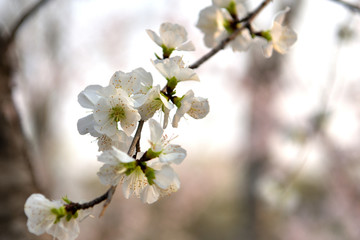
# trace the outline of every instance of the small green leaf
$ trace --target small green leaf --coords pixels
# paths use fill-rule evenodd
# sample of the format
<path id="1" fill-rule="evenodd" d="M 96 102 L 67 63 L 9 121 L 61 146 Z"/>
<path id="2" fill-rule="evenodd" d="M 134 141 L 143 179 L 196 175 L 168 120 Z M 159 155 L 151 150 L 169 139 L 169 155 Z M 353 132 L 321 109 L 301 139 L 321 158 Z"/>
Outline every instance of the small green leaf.
<path id="1" fill-rule="evenodd" d="M 145 171 L 145 176 L 147 177 L 148 181 L 149 184 L 152 185 L 154 184 L 155 174 L 155 170 L 149 167 L 147 167 Z"/>
<path id="2" fill-rule="evenodd" d="M 70 204 L 71 202 L 68 198 L 67 196 L 63 197 L 62 199 L 65 203 Z"/>
<path id="3" fill-rule="evenodd" d="M 150 148 L 149 148 L 146 153 L 146 158 L 151 159 L 158 157 L 160 156 L 158 155 L 160 155 L 162 151 L 156 152 L 155 152 Z"/>
<path id="4" fill-rule="evenodd" d="M 261 33 L 261 36 L 267 40 L 268 42 L 272 41 L 272 38 L 270 30 L 266 31 L 262 31 Z"/>
<path id="5" fill-rule="evenodd" d="M 169 79 L 167 78 L 168 83 L 167 84 L 168 87 L 173 91 L 175 88 L 178 82 L 178 81 L 174 75 L 173 77 Z"/>
<path id="6" fill-rule="evenodd" d="M 226 8 L 228 12 L 229 12 L 231 16 L 237 16 L 236 3 L 235 1 L 232 1 L 228 4 L 230 5 Z"/>
<path id="7" fill-rule="evenodd" d="M 154 53 L 156 57 L 158 60 L 162 60 L 162 58 L 161 58 L 155 53 Z"/>
<path id="8" fill-rule="evenodd" d="M 165 58 L 169 58 L 172 53 L 175 49 L 173 48 L 169 48 L 163 44 L 161 47 L 162 47 L 163 51 L 163 56 L 164 60 Z"/>

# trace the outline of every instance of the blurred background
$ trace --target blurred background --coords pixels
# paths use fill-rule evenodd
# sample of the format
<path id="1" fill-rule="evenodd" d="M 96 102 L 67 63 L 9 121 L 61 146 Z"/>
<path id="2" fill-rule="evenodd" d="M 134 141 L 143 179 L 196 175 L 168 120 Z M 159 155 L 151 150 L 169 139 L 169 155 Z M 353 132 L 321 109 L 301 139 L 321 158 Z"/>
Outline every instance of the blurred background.
<path id="1" fill-rule="evenodd" d="M 167 135 L 178 136 L 173 142 L 185 148 L 188 154 L 184 162 L 175 168 L 181 181 L 181 187 L 178 192 L 151 205 L 142 204 L 139 199 L 126 200 L 119 189 L 104 216 L 98 219 L 101 206 L 95 207 L 91 216 L 81 222 L 80 240 L 126 240 L 267 239 L 317 240 L 360 239 L 360 74 L 359 67 L 360 45 L 360 14 L 330 0 L 279 1 L 272 2 L 256 19 L 253 26 L 259 30 L 270 29 L 273 15 L 286 6 L 292 7 L 286 22 L 298 33 L 298 40 L 287 55 L 275 54 L 268 60 L 262 56 L 261 42 L 257 40 L 248 52 L 235 53 L 228 48 L 220 52 L 196 70 L 201 82 L 185 82 L 178 91 L 183 93 L 192 88 L 197 96 L 208 98 L 210 103 L 210 114 L 202 120 L 181 119 L 178 129 L 166 128 Z M 77 95 L 89 84 L 107 85 L 114 71 L 130 72 L 139 66 L 152 73 L 155 84 L 166 84 L 149 60 L 162 51 L 146 34 L 145 29 L 151 29 L 158 33 L 161 22 L 171 22 L 183 25 L 196 48 L 195 52 L 181 52 L 186 63 L 190 65 L 210 50 L 204 46 L 202 33 L 195 27 L 200 10 L 210 5 L 211 0 L 162 0 L 152 1 L 140 0 L 128 1 L 106 0 L 52 0 L 42 6 L 20 29 L 8 55 L 1 62 L 9 67 L 7 74 L 21 125 L 25 133 L 25 141 L 19 145 L 26 155 L 23 165 L 18 165 L 12 156 L 17 150 L 8 145 L 6 126 L 2 125 L 1 149 L 7 151 L 9 155 L 1 155 L 0 180 L 1 184 L 0 239 L 52 239 L 52 237 L 27 234 L 22 206 L 32 192 L 41 192 L 51 199 L 58 199 L 66 195 L 73 201 L 89 201 L 105 192 L 108 188 L 100 184 L 96 174 L 101 164 L 96 160 L 99 154 L 96 141 L 91 136 L 81 136 L 76 129 L 77 120 L 89 113 L 77 103 Z M 32 0 L 0 0 L 0 36 L 6 36 L 23 13 L 38 1 Z M 244 1 L 249 11 L 253 10 L 261 1 Z M 16 116 L 16 112 L 3 111 L 2 116 Z M 145 124 L 142 144 L 146 144 L 147 128 Z M 1 85 L 3 107 L 6 87 Z M 347 1 L 359 5 L 360 1 Z M 19 192 L 19 197 L 10 197 Z"/>

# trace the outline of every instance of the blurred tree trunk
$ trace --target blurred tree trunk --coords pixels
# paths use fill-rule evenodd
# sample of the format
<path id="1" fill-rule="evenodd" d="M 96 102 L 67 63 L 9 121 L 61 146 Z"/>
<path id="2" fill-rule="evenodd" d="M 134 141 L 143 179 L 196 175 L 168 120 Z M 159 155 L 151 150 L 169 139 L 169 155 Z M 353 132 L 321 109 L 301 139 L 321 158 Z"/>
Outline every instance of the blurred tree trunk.
<path id="1" fill-rule="evenodd" d="M 0 240 L 6 240 L 35 239 L 35 236 L 28 232 L 26 224 L 26 217 L 24 213 L 24 204 L 27 198 L 32 193 L 36 192 L 37 190 L 31 168 L 30 160 L 28 155 L 26 138 L 22 129 L 20 117 L 15 105 L 12 95 L 13 82 L 12 81 L 12 74 L 14 71 L 14 62 L 11 58 L 11 53 L 10 49 L 13 44 L 17 31 L 29 17 L 35 13 L 46 1 L 42 0 L 29 9 L 19 18 L 10 34 L 5 35 L 3 31 L 0 40 L 0 197 Z"/>
<path id="2" fill-rule="evenodd" d="M 245 169 L 244 188 L 242 195 L 242 213 L 244 221 L 244 228 L 241 234 L 242 239 L 249 239 L 253 240 L 264 239 L 274 239 L 276 234 L 270 226 L 272 225 L 263 212 L 263 206 L 258 198 L 257 189 L 258 182 L 261 177 L 267 170 L 267 164 L 270 159 L 269 152 L 269 142 L 271 134 L 275 127 L 274 114 L 272 106 L 273 101 L 277 94 L 276 90 L 279 83 L 278 79 L 281 72 L 282 63 L 280 55 L 274 52 L 273 56 L 267 60 L 262 56 L 252 55 L 251 62 L 245 82 L 248 92 L 250 100 L 249 125 L 249 143 L 247 151 L 247 156 Z M 302 1 L 297 1 L 291 5 L 291 11 L 286 18 L 287 25 L 291 25 L 292 20 L 296 19 L 295 15 L 300 8 Z"/>

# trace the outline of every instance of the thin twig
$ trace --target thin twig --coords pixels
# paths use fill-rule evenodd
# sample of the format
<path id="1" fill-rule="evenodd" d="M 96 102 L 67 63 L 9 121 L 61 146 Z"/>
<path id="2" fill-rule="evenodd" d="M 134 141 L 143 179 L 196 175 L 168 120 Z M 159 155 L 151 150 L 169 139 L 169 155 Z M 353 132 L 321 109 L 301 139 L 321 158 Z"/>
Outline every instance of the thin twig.
<path id="1" fill-rule="evenodd" d="M 360 13 L 360 6 L 355 5 L 341 0 L 330 0 L 341 5 L 345 7 L 354 12 Z"/>
<path id="2" fill-rule="evenodd" d="M 132 156 L 135 150 L 136 146 L 140 139 L 141 135 L 142 128 L 144 124 L 144 120 L 140 120 L 138 124 L 138 126 L 134 137 L 130 147 L 129 146 L 128 155 L 131 156 Z"/>
<path id="3" fill-rule="evenodd" d="M 239 34 L 245 29 L 249 27 L 251 23 L 255 18 L 271 1 L 272 0 L 266 0 L 260 4 L 254 11 L 248 14 L 248 16 L 243 19 L 239 20 L 239 22 L 246 22 L 246 24 L 242 25 L 240 28 L 236 29 L 233 33 L 223 40 L 221 41 L 219 45 L 218 45 L 198 60 L 194 63 L 189 66 L 189 68 L 193 69 L 197 68 L 221 50 L 224 49 L 227 44 L 236 38 L 238 34 Z"/>

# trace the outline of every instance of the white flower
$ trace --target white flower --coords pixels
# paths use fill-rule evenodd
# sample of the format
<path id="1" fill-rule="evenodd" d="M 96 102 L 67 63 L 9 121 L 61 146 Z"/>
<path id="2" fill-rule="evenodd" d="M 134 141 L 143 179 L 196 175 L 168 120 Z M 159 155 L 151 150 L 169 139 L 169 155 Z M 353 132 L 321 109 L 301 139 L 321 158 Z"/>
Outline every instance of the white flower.
<path id="1" fill-rule="evenodd" d="M 97 103 L 100 99 L 114 93 L 113 88 L 98 86 L 100 85 L 91 85 L 87 87 L 78 95 L 78 101 L 79 103 L 82 107 L 94 110 Z M 95 129 L 94 127 L 96 123 L 94 119 L 93 114 L 91 114 L 87 116 L 78 120 L 77 127 L 80 134 L 83 135 L 88 133 L 92 136 L 97 137 L 102 136 Z"/>
<path id="2" fill-rule="evenodd" d="M 143 86 L 146 85 L 152 84 L 152 77 L 150 73 L 145 71 L 143 68 L 138 68 L 129 73 L 125 73 L 121 71 L 118 71 L 114 73 L 110 80 L 109 86 L 110 85 L 114 86 L 117 89 L 122 89 L 130 96 L 137 93 L 144 91 Z"/>
<path id="3" fill-rule="evenodd" d="M 195 119 L 201 119 L 205 117 L 208 114 L 209 110 L 209 104 L 207 99 L 199 97 L 194 97 L 194 94 L 192 90 L 189 90 L 182 98 L 180 102 L 180 106 L 177 110 L 173 118 L 172 126 L 174 127 L 178 127 L 178 121 L 179 123 L 181 117 L 183 117 L 186 113 Z"/>
<path id="4" fill-rule="evenodd" d="M 199 79 L 197 75 L 193 69 L 188 68 L 184 67 L 184 64 L 181 58 L 177 56 L 177 57 L 165 59 L 163 60 L 157 60 L 153 61 L 153 63 L 157 70 L 169 81 L 174 78 L 177 84 L 177 82 L 193 80 L 195 81 L 199 81 Z"/>
<path id="5" fill-rule="evenodd" d="M 150 135 L 150 139 L 149 144 L 150 142 L 151 147 L 148 151 L 150 156 L 155 155 L 151 157 L 158 157 L 160 162 L 165 163 L 172 163 L 179 164 L 185 159 L 186 155 L 186 150 L 182 148 L 178 145 L 170 144 L 171 139 L 167 139 L 167 136 L 162 134 L 164 131 L 158 122 L 153 119 L 149 119 Z"/>
<path id="6" fill-rule="evenodd" d="M 173 104 L 167 100 L 167 98 L 161 94 L 159 85 L 153 87 L 144 95 L 140 96 L 137 99 L 137 104 L 140 105 L 136 108 L 141 116 L 141 119 L 145 121 L 151 118 L 155 113 L 157 110 L 162 109 L 165 113 L 166 109 L 170 110 L 173 108 Z"/>
<path id="7" fill-rule="evenodd" d="M 121 131 L 116 132 L 116 134 L 110 137 L 104 134 L 98 137 L 98 143 L 99 151 L 102 151 L 111 150 L 113 146 L 114 147 L 124 152 L 126 152 L 129 148 L 133 139 L 133 137 L 129 136 L 124 132 L 120 130 Z"/>
<path id="8" fill-rule="evenodd" d="M 167 58 L 169 56 L 173 50 L 193 51 L 195 48 L 191 41 L 187 42 L 187 33 L 184 27 L 180 25 L 176 24 L 168 23 L 163 23 L 160 27 L 160 36 L 157 35 L 154 31 L 150 30 L 146 30 L 147 33 L 154 42 L 158 45 L 163 48 L 164 54 L 165 56 L 168 50 L 170 54 L 167 54 Z"/>
<path id="9" fill-rule="evenodd" d="M 135 167 L 135 159 L 127 155 L 125 152 L 121 151 L 114 147 L 112 149 L 104 152 L 98 157 L 98 161 L 105 163 L 100 169 L 97 174 L 99 178 L 101 183 L 105 185 L 111 185 L 115 186 L 119 184 L 126 176 L 126 172 L 127 170 Z"/>
<path id="10" fill-rule="evenodd" d="M 234 31 L 230 26 L 234 20 L 232 18 L 228 12 L 222 9 L 215 6 L 211 6 L 201 10 L 198 22 L 196 26 L 204 33 L 204 40 L 206 47 L 213 48 L 219 44 Z M 232 47 L 233 51 L 244 51 L 248 49 L 250 45 L 252 39 L 249 32 L 246 28 L 229 44 Z M 236 6 L 237 15 L 240 17 L 245 16 L 246 12 L 242 4 L 238 3 Z M 222 4 L 218 3 L 222 6 Z"/>
<path id="11" fill-rule="evenodd" d="M 290 9 L 288 6 L 285 10 L 281 11 L 275 16 L 271 30 L 270 29 L 271 40 L 266 43 L 263 47 L 263 52 L 265 57 L 271 57 L 273 49 L 282 54 L 286 53 L 292 45 L 296 42 L 297 38 L 297 34 L 290 28 L 281 24 L 283 23 L 286 14 Z"/>
<path id="12" fill-rule="evenodd" d="M 123 184 L 122 188 L 124 196 L 124 197 L 128 199 L 131 195 L 133 195 L 138 198 L 140 197 L 140 194 L 148 183 L 148 182 L 147 178 L 145 174 L 142 170 L 140 166 L 136 166 L 134 170 L 127 176 L 123 179 Z"/>
<path id="13" fill-rule="evenodd" d="M 94 127 L 97 132 L 105 134 L 108 136 L 114 136 L 118 130 L 118 124 L 120 124 L 125 133 L 129 136 L 135 130 L 137 122 L 141 119 L 141 117 L 137 110 L 133 106 L 133 100 L 128 97 L 126 92 L 121 89 L 117 89 L 115 93 L 105 98 L 101 98 L 97 103 L 94 109 L 93 116 L 95 120 L 96 124 Z"/>
<path id="14" fill-rule="evenodd" d="M 76 217 L 72 217 L 68 220 L 65 215 L 61 217 L 55 212 L 61 210 L 66 215 L 66 209 L 63 207 L 65 203 L 63 203 L 60 201 L 51 201 L 47 199 L 41 194 L 32 194 L 27 200 L 24 207 L 25 213 L 28 218 L 27 225 L 30 232 L 37 235 L 40 235 L 46 232 L 47 233 L 52 235 L 56 238 L 60 240 L 71 240 L 75 239 L 78 235 L 80 230 L 78 224 Z"/>
<path id="15" fill-rule="evenodd" d="M 140 195 L 142 202 L 150 204 L 155 202 L 161 197 L 169 195 L 172 193 L 177 191 L 180 187 L 180 182 L 177 175 L 172 168 L 168 165 L 162 165 L 157 164 L 153 165 L 150 165 L 154 170 L 155 179 L 153 179 L 152 184 L 147 184 L 144 188 Z"/>

